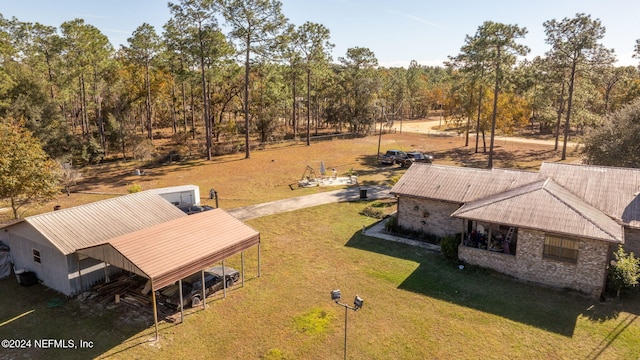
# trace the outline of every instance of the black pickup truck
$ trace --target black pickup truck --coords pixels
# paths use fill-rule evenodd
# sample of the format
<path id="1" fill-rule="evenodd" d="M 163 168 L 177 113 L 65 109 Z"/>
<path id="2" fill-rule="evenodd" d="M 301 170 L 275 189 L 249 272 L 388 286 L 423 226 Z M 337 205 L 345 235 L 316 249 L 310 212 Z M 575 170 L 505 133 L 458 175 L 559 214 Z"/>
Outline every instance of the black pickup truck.
<path id="1" fill-rule="evenodd" d="M 404 151 L 398 150 L 387 150 L 386 153 L 382 154 L 379 155 L 379 159 L 380 163 L 385 164 L 391 165 L 396 164 L 402 164 L 403 161 L 407 159 L 407 155 Z"/>
<path id="2" fill-rule="evenodd" d="M 231 288 L 240 278 L 240 274 L 237 270 L 227 267 L 217 266 L 204 271 L 205 285 L 205 294 L 207 296 L 225 288 Z M 202 300 L 202 273 L 196 273 L 182 280 L 182 287 L 183 305 L 190 307 L 196 307 L 200 305 Z M 175 309 L 180 307 L 180 296 L 178 282 L 159 291 L 159 300 L 168 307 Z M 223 272 L 225 280 L 223 283 Z"/>
<path id="3" fill-rule="evenodd" d="M 397 164 L 404 168 L 408 168 L 411 164 L 415 162 L 419 162 L 432 163 L 433 159 L 432 155 L 425 154 L 419 151 L 413 151 L 406 153 L 402 151 L 398 150 L 388 150 L 386 153 L 379 156 L 379 160 L 382 164 L 386 164 L 390 165 Z"/>

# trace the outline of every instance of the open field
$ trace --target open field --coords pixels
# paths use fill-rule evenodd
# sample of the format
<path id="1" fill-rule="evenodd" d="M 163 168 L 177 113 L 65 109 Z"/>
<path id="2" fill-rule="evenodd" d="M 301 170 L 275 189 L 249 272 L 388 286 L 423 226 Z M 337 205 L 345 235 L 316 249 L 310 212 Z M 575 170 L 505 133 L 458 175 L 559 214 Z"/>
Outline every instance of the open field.
<path id="1" fill-rule="evenodd" d="M 602 302 L 574 293 L 522 283 L 500 274 L 471 267 L 460 270 L 437 253 L 366 236 L 359 231 L 377 220 L 359 214 L 371 201 L 325 205 L 251 220 L 247 223 L 262 233 L 262 277 L 257 277 L 256 248 L 245 253 L 246 282 L 231 289 L 224 300 L 219 294 L 208 300 L 208 310 L 188 311 L 184 324 L 160 323 L 160 339 L 156 342 L 150 313 L 122 305 L 101 306 L 69 298 L 61 306 L 49 306 L 59 295 L 40 286 L 22 288 L 11 278 L 0 281 L 0 339 L 80 339 L 94 342 L 91 349 L 1 349 L 0 358 L 92 358 L 129 359 L 133 358 L 314 359 L 342 358 L 344 342 L 344 309 L 330 301 L 330 290 L 341 288 L 344 302 L 350 303 L 356 293 L 365 300 L 362 310 L 348 313 L 348 357 L 354 359 L 482 359 L 636 359 L 640 357 L 640 305 L 636 296 Z M 73 193 L 39 209 L 44 212 L 57 203 L 65 207 L 123 193 L 135 182 L 147 188 L 193 183 L 200 186 L 204 203 L 213 204 L 207 197 L 209 188 L 215 188 L 220 195 L 220 207 L 230 208 L 333 189 L 329 188 L 290 189 L 288 185 L 299 180 L 308 164 L 318 172 L 320 160 L 329 169 L 335 167 L 341 176 L 352 170 L 358 173 L 362 184 L 388 184 L 404 172 L 400 168 L 379 166 L 376 161 L 378 136 L 346 141 L 327 141 L 305 145 L 286 145 L 253 152 L 250 159 L 243 159 L 243 154 L 224 156 L 213 161 L 193 160 L 162 166 L 145 167 L 147 175 L 135 176 L 132 171 L 142 165 L 126 162 L 92 167 L 76 190 L 93 193 Z M 435 163 L 483 167 L 487 157 L 463 146 L 464 138 L 403 134 L 383 135 L 381 151 L 391 148 L 424 150 L 435 155 Z M 559 153 L 543 145 L 504 142 L 499 141 L 494 166 L 536 170 L 541 161 L 558 161 Z M 233 256 L 224 265 L 239 268 L 240 256 Z M 570 150 L 571 161 L 578 160 Z"/>
<path id="2" fill-rule="evenodd" d="M 399 133 L 365 137 L 347 141 L 339 140 L 315 142 L 309 148 L 303 142 L 275 145 L 264 150 L 252 151 L 250 159 L 244 159 L 244 153 L 217 157 L 210 161 L 195 158 L 166 165 L 153 164 L 149 165 L 131 161 L 122 161 L 102 164 L 83 169 L 83 180 L 74 188 L 71 196 L 61 195 L 54 201 L 41 207 L 27 210 L 21 217 L 51 210 L 55 204 L 64 208 L 120 194 L 126 194 L 129 187 L 137 183 L 144 189 L 187 184 L 199 185 L 203 204 L 214 204 L 208 197 L 209 188 L 217 189 L 220 200 L 219 206 L 227 209 L 335 189 L 323 187 L 291 190 L 288 185 L 297 183 L 301 178 L 307 165 L 311 166 L 319 177 L 320 162 L 323 161 L 328 172 L 334 167 L 340 176 L 344 176 L 352 170 L 359 175 L 360 184 L 391 184 L 394 178 L 399 178 L 405 170 L 398 167 L 379 166 L 377 161 L 378 141 L 382 152 L 392 148 L 406 150 L 419 149 L 434 155 L 436 164 L 477 167 L 486 167 L 488 155 L 482 152 L 482 144 L 479 153 L 475 153 L 475 142 L 472 138 L 467 147 L 463 136 L 438 136 L 428 129 L 417 133 Z M 507 141 L 503 138 L 497 138 L 495 145 L 494 167 L 517 168 L 536 171 L 542 161 L 558 161 L 562 153 L 547 145 Z M 569 147 L 567 161 L 578 161 L 576 147 Z M 134 176 L 134 169 L 144 169 L 146 175 Z M 8 219 L 9 212 L 0 213 L 0 221 Z"/>
<path id="3" fill-rule="evenodd" d="M 207 310 L 189 311 L 183 324 L 160 323 L 160 341 L 153 341 L 154 332 L 150 314 L 122 305 L 95 306 L 72 299 L 59 308 L 46 306 L 57 295 L 38 286 L 22 289 L 11 279 L 0 280 L 0 338 L 49 338 L 94 341 L 94 349 L 72 349 L 12 350 L 4 353 L 10 358 L 27 354 L 29 358 L 86 358 L 93 357 L 113 359 L 152 358 L 291 359 L 318 359 L 341 358 L 343 349 L 344 310 L 330 301 L 329 291 L 339 287 L 347 304 L 357 293 L 365 300 L 364 306 L 358 313 L 348 312 L 348 354 L 351 359 L 422 359 L 443 358 L 532 359 L 636 359 L 640 354 L 640 321 L 636 318 L 640 311 L 637 299 L 608 300 L 605 304 L 576 294 L 516 282 L 506 276 L 469 267 L 461 271 L 438 255 L 424 250 L 365 236 L 358 230 L 374 221 L 358 214 L 369 202 L 327 205 L 253 220 L 248 223 L 262 232 L 262 276 L 257 278 L 255 249 L 246 253 L 246 285 L 233 287 L 224 300 L 219 295 L 209 300 Z M 236 256 L 227 261 L 226 265 L 237 266 L 240 259 Z"/>

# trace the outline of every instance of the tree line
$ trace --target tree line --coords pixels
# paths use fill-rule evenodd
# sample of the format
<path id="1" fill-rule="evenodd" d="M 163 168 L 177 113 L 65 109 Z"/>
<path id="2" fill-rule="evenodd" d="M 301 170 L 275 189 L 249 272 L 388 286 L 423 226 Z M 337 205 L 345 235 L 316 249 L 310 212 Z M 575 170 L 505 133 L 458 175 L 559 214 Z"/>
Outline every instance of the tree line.
<path id="1" fill-rule="evenodd" d="M 160 130 L 169 128 L 180 151 L 203 154 L 209 159 L 216 154 L 230 149 L 243 149 L 250 158 L 250 148 L 260 143 L 294 137 L 308 139 L 323 129 L 341 132 L 365 133 L 371 129 L 374 119 L 382 118 L 382 109 L 398 118 L 406 115 L 423 116 L 436 100 L 425 98 L 438 82 L 444 82 L 446 71 L 441 68 L 422 67 L 416 64 L 408 70 L 379 68 L 375 54 L 368 48 L 352 47 L 335 63 L 331 54 L 330 30 L 321 24 L 307 22 L 298 26 L 289 23 L 282 13 L 280 2 L 272 0 L 235 1 L 227 0 L 183 0 L 169 5 L 171 17 L 159 35 L 150 24 L 141 24 L 117 51 L 98 29 L 79 18 L 65 22 L 59 28 L 0 17 L 0 75 L 4 80 L 0 89 L 0 114 L 1 118 L 24 119 L 26 127 L 42 141 L 45 151 L 55 158 L 70 157 L 78 164 L 94 163 L 107 156 L 126 158 L 145 158 L 154 152 L 154 141 Z M 222 23 L 231 31 L 222 34 Z"/>
<path id="2" fill-rule="evenodd" d="M 492 167 L 493 141 L 496 131 L 511 133 L 529 128 L 538 133 L 555 135 L 557 150 L 561 139 L 563 160 L 569 136 L 610 128 L 608 118 L 640 97 L 640 73 L 635 66 L 615 66 L 615 52 L 601 44 L 606 29 L 599 20 L 583 13 L 560 20 L 549 20 L 543 24 L 549 48 L 545 55 L 526 61 L 529 49 L 520 43 L 528 31 L 520 26 L 486 21 L 462 41 L 459 54 L 450 56 L 443 66 L 423 66 L 412 60 L 408 67 L 381 67 L 372 49 L 355 46 L 333 59 L 330 29 L 319 23 L 290 24 L 278 0 L 182 0 L 168 3 L 171 16 L 159 33 L 150 24 L 142 23 L 119 49 L 114 49 L 105 35 L 82 19 L 69 20 L 57 27 L 0 17 L 0 116 L 5 128 L 34 137 L 45 154 L 61 163 L 63 175 L 71 167 L 100 162 L 104 157 L 147 159 L 154 155 L 158 138 L 170 132 L 173 153 L 202 155 L 209 159 L 219 154 L 242 150 L 249 159 L 251 149 L 262 143 L 287 139 L 309 139 L 323 132 L 349 132 L 362 135 L 406 119 L 424 118 L 436 109 L 470 141 L 470 134 L 475 132 L 475 150 L 487 152 L 486 134 L 490 135 L 488 167 Z M 635 43 L 635 56 L 640 58 L 640 40 Z M 3 189 L 1 199 L 14 192 Z M 4 135 L 2 142 L 17 140 Z M 592 162 L 605 162 L 590 156 Z M 597 151 L 603 147 L 585 147 Z"/>
<path id="3" fill-rule="evenodd" d="M 485 133 L 489 130 L 491 138 L 488 168 L 492 166 L 493 140 L 496 128 L 507 133 L 529 126 L 536 126 L 539 133 L 553 134 L 555 138 L 555 150 L 559 148 L 559 139 L 563 139 L 562 160 L 566 160 L 566 149 L 571 130 L 583 134 L 590 130 L 598 129 L 607 122 L 607 116 L 631 103 L 639 97 L 640 83 L 638 68 L 631 66 L 615 66 L 616 57 L 613 49 L 608 49 L 600 42 L 605 35 L 605 28 L 598 19 L 592 19 L 590 15 L 578 13 L 572 18 L 545 21 L 543 25 L 549 50 L 542 56 L 536 57 L 532 60 L 518 60 L 529 52 L 529 48 L 517 42 L 527 34 L 526 28 L 487 21 L 480 26 L 474 35 L 467 35 L 458 55 L 450 57 L 447 63 L 448 68 L 453 69 L 450 83 L 455 90 L 448 97 L 451 113 L 468 134 L 473 129 L 476 133 L 476 152 L 480 138 L 486 150 Z M 640 56 L 640 39 L 635 46 L 635 57 Z"/>

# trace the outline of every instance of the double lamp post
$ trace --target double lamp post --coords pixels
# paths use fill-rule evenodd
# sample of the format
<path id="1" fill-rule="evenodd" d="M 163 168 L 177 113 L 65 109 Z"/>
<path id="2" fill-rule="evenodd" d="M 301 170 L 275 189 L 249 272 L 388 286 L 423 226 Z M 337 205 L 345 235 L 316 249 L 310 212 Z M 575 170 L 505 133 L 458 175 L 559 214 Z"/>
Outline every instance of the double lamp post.
<path id="1" fill-rule="evenodd" d="M 341 296 L 341 292 L 338 288 L 337 290 L 331 290 L 331 299 L 337 304 L 345 308 L 345 322 L 344 345 L 344 359 L 347 360 L 347 336 L 348 314 L 348 310 L 358 311 L 363 305 L 364 300 L 357 295 L 354 300 L 353 306 L 346 304 L 340 302 Z"/>

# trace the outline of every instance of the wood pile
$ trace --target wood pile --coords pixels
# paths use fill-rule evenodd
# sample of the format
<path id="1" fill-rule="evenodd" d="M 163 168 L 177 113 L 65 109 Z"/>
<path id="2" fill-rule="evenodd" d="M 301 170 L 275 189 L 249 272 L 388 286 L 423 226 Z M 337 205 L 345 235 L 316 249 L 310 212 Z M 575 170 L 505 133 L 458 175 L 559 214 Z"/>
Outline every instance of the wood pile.
<path id="1" fill-rule="evenodd" d="M 152 303 L 152 297 L 149 295 L 143 295 L 142 291 L 145 285 L 146 279 L 140 277 L 135 275 L 130 275 L 124 274 L 118 276 L 107 283 L 99 283 L 92 287 L 89 298 L 102 304 L 106 304 L 113 303 L 117 301 L 132 305 L 144 307 L 149 307 Z"/>

